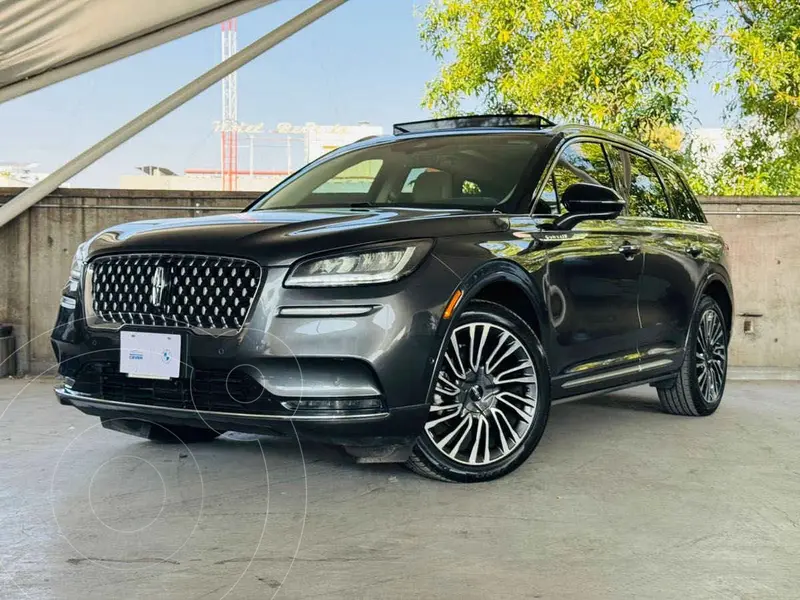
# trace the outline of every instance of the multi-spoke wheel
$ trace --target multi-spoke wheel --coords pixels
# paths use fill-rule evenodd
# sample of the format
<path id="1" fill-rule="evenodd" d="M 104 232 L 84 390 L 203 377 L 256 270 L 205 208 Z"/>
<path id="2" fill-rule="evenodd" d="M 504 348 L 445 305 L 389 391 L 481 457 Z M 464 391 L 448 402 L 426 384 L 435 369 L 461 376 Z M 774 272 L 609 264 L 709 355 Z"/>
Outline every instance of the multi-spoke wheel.
<path id="1" fill-rule="evenodd" d="M 700 315 L 696 348 L 696 374 L 699 387 L 704 400 L 707 404 L 716 404 L 721 397 L 726 374 L 727 352 L 725 335 L 723 322 L 718 312 L 712 308 L 708 308 Z"/>
<path id="2" fill-rule="evenodd" d="M 543 432 L 549 409 L 549 384 L 541 347 L 533 332 L 517 315 L 499 305 L 487 302 L 473 302 L 457 321 L 444 345 L 438 370 L 435 374 L 429 417 L 408 464 L 415 470 L 428 476 L 455 481 L 475 481 L 496 478 L 514 470 L 533 451 Z"/>
<path id="3" fill-rule="evenodd" d="M 720 404 L 726 381 L 727 365 L 728 331 L 720 308 L 712 298 L 706 296 L 701 300 L 694 318 L 690 334 L 690 340 L 681 370 L 674 382 L 667 386 L 659 386 L 658 393 L 664 411 L 674 414 L 692 416 L 704 416 L 713 413 Z"/>

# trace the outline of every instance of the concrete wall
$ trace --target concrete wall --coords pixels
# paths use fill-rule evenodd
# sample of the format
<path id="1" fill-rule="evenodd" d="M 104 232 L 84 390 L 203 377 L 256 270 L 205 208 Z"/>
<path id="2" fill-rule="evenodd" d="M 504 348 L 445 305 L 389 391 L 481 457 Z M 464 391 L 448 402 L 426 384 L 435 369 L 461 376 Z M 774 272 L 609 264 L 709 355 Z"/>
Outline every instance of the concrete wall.
<path id="1" fill-rule="evenodd" d="M 142 219 L 198 216 L 241 209 L 258 195 L 247 192 L 231 193 L 178 191 L 89 190 L 60 190 L 0 230 L 0 321 L 14 324 L 20 348 L 19 365 L 24 371 L 40 372 L 55 365 L 48 336 L 74 251 L 78 244 L 100 230 L 117 223 Z M 796 336 L 800 319 L 800 241 L 797 230 L 800 225 L 800 199 L 758 198 L 709 198 L 703 203 L 709 220 L 724 236 L 730 247 L 731 264 L 736 296 L 736 314 L 731 361 L 736 366 L 800 368 L 800 336 Z M 0 205 L 20 190 L 0 190 Z M 744 333 L 746 322 L 753 333 Z"/>
<path id="2" fill-rule="evenodd" d="M 762 367 L 800 368 L 800 258 L 800 198 L 749 198 L 727 197 L 704 199 L 704 210 L 710 222 L 724 237 L 728 244 L 735 299 L 735 317 L 731 353 L 731 364 L 739 366 Z M 745 333 L 746 324 L 752 333 Z"/>
<path id="3" fill-rule="evenodd" d="M 84 189 L 61 189 L 47 198 L 0 230 L 0 321 L 14 324 L 18 348 L 22 348 L 18 355 L 18 367 L 25 372 L 41 372 L 53 366 L 54 360 L 48 334 L 53 325 L 63 285 L 66 281 L 73 255 L 78 244 L 107 227 L 123 222 L 147 219 L 201 216 L 222 212 L 236 212 L 257 197 L 258 193 L 242 192 L 93 190 Z M 21 189 L 0 189 L 0 205 L 12 198 Z"/>
<path id="4" fill-rule="evenodd" d="M 137 175 L 121 175 L 119 187 L 125 190 L 148 190 L 215 191 L 219 193 L 222 188 L 222 180 L 220 176 L 208 177 L 180 175 L 156 175 L 152 176 L 141 174 Z M 262 175 L 239 175 L 237 182 L 238 190 L 262 192 L 272 188 L 284 179 L 286 175 L 276 175 L 272 176 Z"/>

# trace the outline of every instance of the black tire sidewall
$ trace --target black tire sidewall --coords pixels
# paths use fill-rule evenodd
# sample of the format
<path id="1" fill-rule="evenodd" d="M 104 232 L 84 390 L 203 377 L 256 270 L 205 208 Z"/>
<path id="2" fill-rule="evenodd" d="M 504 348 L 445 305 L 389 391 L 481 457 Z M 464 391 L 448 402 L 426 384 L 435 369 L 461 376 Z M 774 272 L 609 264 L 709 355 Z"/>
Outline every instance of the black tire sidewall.
<path id="1" fill-rule="evenodd" d="M 537 381 L 537 403 L 532 423 L 523 442 L 506 457 L 496 463 L 482 467 L 472 467 L 452 460 L 442 454 L 424 431 L 419 435 L 413 451 L 416 458 L 422 461 L 427 467 L 448 480 L 460 482 L 486 481 L 500 477 L 512 471 L 528 458 L 540 441 L 547 423 L 550 407 L 550 395 L 549 372 L 544 351 L 539 340 L 529 326 L 513 312 L 501 305 L 484 301 L 472 301 L 459 316 L 443 341 L 443 344 L 449 344 L 451 331 L 455 328 L 474 322 L 487 322 L 496 324 L 514 333 L 525 346 L 533 360 Z M 432 377 L 438 376 L 438 366 Z"/>

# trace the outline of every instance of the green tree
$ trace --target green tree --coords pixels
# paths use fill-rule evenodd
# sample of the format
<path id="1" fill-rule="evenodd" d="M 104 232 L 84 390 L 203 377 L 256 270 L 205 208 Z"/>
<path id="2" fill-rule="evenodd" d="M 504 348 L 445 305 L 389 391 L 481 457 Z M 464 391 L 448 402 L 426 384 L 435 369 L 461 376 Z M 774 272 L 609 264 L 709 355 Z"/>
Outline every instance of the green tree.
<path id="1" fill-rule="evenodd" d="M 438 76 L 427 84 L 423 104 L 439 115 L 462 113 L 473 103 L 488 111 L 540 113 L 558 120 L 584 122 L 628 134 L 665 151 L 681 163 L 704 191 L 715 193 L 800 193 L 800 1 L 784 0 L 432 0 L 422 12 L 421 40 L 442 65 Z M 693 122 L 687 87 L 700 76 L 711 45 L 721 52 L 728 72 L 714 87 L 734 98 L 727 112 L 727 124 L 737 133 L 731 148 L 710 177 L 696 169 L 701 162 L 697 147 L 681 145 L 680 131 L 690 128 Z"/>
<path id="2" fill-rule="evenodd" d="M 673 128 L 684 120 L 688 106 L 687 82 L 701 70 L 704 52 L 711 40 L 712 30 L 708 24 L 695 19 L 689 2 L 678 0 L 473 0 L 438 0 L 428 5 L 422 15 L 422 42 L 442 64 L 439 76 L 428 84 L 423 103 L 439 115 L 459 113 L 465 100 L 476 98 L 490 111 L 542 113 L 552 118 L 590 123 L 659 144 L 665 127 Z"/>
<path id="3" fill-rule="evenodd" d="M 741 113 L 746 116 L 757 116 L 768 131 L 777 132 L 788 130 L 795 133 L 797 126 L 797 118 L 800 111 L 800 3 L 792 0 L 742 0 L 732 3 L 736 10 L 727 27 L 727 48 L 733 59 L 733 70 L 729 80 L 738 92 Z"/>
<path id="4" fill-rule="evenodd" d="M 729 122 L 736 127 L 731 149 L 726 153 L 713 176 L 718 193 L 747 195 L 800 194 L 800 3 L 783 0 L 741 0 L 730 4 L 733 10 L 726 27 L 724 46 L 731 59 L 730 74 L 723 83 L 736 92 L 737 102 L 730 109 Z"/>

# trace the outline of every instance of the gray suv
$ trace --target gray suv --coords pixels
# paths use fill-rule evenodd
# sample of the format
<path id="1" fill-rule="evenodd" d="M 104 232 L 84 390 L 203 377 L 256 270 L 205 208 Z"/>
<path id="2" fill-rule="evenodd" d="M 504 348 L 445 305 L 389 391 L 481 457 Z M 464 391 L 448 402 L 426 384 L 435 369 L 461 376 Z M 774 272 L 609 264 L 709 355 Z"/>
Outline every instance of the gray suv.
<path id="1" fill-rule="evenodd" d="M 674 165 L 646 148 L 622 137 L 582 126 L 557 126 L 538 116 L 480 116 L 399 124 L 391 136 L 365 140 L 332 152 L 294 174 L 242 212 L 209 217 L 135 222 L 108 228 L 78 248 L 52 337 L 64 382 L 56 391 L 60 402 L 101 418 L 105 427 L 159 440 L 208 441 L 226 431 L 278 432 L 340 445 L 361 461 L 401 461 L 425 476 L 460 482 L 488 480 L 513 471 L 531 454 L 544 432 L 551 401 L 644 384 L 655 385 L 665 411 L 680 415 L 707 416 L 718 408 L 724 391 L 733 304 L 723 241 L 707 222 L 694 195 Z"/>

